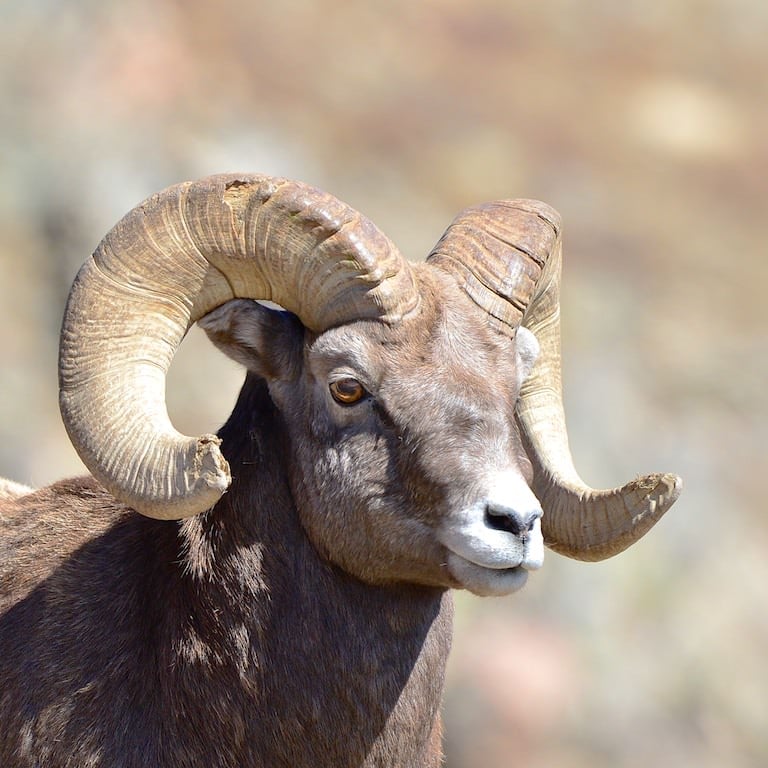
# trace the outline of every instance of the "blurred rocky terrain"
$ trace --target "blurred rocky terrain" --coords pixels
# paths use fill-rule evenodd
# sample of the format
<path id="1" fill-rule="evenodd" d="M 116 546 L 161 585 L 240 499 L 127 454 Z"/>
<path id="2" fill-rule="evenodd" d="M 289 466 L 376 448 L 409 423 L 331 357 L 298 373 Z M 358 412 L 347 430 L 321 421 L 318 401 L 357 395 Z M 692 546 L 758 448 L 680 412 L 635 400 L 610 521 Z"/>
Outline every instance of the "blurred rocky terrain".
<path id="1" fill-rule="evenodd" d="M 328 190 L 368 215 L 413 259 L 422 258 L 462 206 L 500 197 L 537 197 L 557 207 L 565 222 L 564 331 L 566 403 L 576 464 L 593 485 L 614 485 L 640 472 L 663 470 L 683 474 L 687 490 L 669 514 L 636 548 L 609 562 L 584 566 L 553 555 L 520 596 L 486 601 L 461 595 L 445 708 L 448 768 L 669 766 L 707 768 L 768 766 L 768 518 L 762 482 L 768 472 L 768 311 L 764 294 L 768 284 L 768 5 L 758 0 L 677 0 L 673 3 L 595 0 L 376 1 L 110 0 L 6 0 L 0 7 L 0 294 L 0 473 L 37 486 L 82 469 L 60 424 L 56 402 L 57 333 L 66 293 L 80 263 L 119 217 L 140 200 L 170 183 L 220 171 L 250 170 L 299 178 Z M 181 430 L 214 430 L 230 410 L 242 373 L 192 332 L 174 366 L 168 389 L 172 415 Z"/>

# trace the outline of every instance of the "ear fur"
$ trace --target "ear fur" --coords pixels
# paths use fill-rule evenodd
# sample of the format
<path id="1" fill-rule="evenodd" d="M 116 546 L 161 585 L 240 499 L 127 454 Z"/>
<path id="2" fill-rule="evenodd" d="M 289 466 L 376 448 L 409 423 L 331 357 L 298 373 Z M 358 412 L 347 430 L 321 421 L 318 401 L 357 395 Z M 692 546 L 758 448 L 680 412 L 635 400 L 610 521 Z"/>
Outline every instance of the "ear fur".
<path id="1" fill-rule="evenodd" d="M 286 380 L 294 377 L 297 373 L 304 330 L 297 317 L 290 312 L 270 308 L 249 299 L 235 299 L 224 304 L 199 320 L 198 325 L 205 331 L 212 343 L 229 357 L 245 366 L 248 370 L 270 381 L 278 379 Z"/>
<path id="2" fill-rule="evenodd" d="M 515 346 L 516 368 L 518 383 L 519 388 L 523 383 L 531 373 L 540 352 L 540 346 L 533 333 L 527 327 L 521 326 L 517 330 L 515 336 Z"/>

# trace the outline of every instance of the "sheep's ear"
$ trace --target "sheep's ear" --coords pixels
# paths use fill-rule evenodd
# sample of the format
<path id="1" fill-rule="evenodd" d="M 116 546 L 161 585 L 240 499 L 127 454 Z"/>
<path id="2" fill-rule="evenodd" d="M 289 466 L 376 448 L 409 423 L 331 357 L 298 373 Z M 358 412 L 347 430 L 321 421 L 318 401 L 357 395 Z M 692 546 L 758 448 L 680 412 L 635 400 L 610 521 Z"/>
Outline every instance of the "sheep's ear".
<path id="1" fill-rule="evenodd" d="M 296 316 L 290 312 L 265 306 L 255 301 L 243 299 L 235 299 L 224 304 L 197 321 L 213 343 L 228 356 L 243 365 L 250 371 L 268 380 L 293 378 L 298 372 L 301 345 L 303 341 L 304 329 Z"/>
<path id="2" fill-rule="evenodd" d="M 533 333 L 527 328 L 520 325 L 516 331 L 515 338 L 516 371 L 519 388 L 531 373 L 540 352 L 540 346 Z"/>

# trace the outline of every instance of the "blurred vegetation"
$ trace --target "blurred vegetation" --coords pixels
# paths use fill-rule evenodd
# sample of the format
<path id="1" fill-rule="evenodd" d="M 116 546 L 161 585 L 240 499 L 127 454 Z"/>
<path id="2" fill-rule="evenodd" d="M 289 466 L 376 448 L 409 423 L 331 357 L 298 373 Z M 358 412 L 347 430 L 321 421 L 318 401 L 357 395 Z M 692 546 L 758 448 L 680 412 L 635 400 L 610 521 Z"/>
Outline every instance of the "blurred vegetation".
<path id="1" fill-rule="evenodd" d="M 525 765 L 565 768 L 662 765 L 736 768 L 768 765 L 768 562 L 768 527 L 762 482 L 768 469 L 768 340 L 766 220 L 768 161 L 768 5 L 758 0 L 678 0 L 673 3 L 595 0 L 503 0 L 349 1 L 7 0 L 0 7 L 0 299 L 7 316 L 0 328 L 0 473 L 37 486 L 81 469 L 59 422 L 56 400 L 56 338 L 66 293 L 78 266 L 117 219 L 148 194 L 177 181 L 233 169 L 295 177 L 326 189 L 370 216 L 412 258 L 422 258 L 457 211 L 468 204 L 500 197 L 538 197 L 560 209 L 565 221 L 564 342 L 567 408 L 576 463 L 593 484 L 614 485 L 641 471 L 670 470 L 684 475 L 687 490 L 668 516 L 634 549 L 604 564 L 584 565 L 553 556 L 520 596 L 486 601 L 461 596 L 445 709 L 449 768 Z M 174 366 L 169 387 L 172 414 L 181 430 L 215 429 L 230 409 L 242 374 L 192 333 Z"/>

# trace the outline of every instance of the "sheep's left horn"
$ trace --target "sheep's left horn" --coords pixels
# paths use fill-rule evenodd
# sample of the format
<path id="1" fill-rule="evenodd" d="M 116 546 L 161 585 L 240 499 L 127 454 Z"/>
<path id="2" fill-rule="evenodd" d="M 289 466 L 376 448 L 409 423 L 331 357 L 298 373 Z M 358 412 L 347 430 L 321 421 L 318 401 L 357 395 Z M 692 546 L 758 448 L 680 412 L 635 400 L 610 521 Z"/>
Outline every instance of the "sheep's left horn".
<path id="1" fill-rule="evenodd" d="M 533 489 L 544 509 L 542 524 L 546 543 L 552 549 L 570 557 L 585 560 L 601 560 L 623 551 L 647 532 L 679 496 L 682 481 L 673 474 L 646 475 L 614 490 L 594 490 L 584 483 L 575 470 L 568 443 L 562 399 L 559 310 L 561 259 L 560 217 L 551 207 L 537 201 L 515 200 L 483 204 L 461 213 L 438 243 L 427 261 L 451 273 L 468 295 L 487 314 L 493 326 L 511 337 L 521 323 L 533 332 L 542 350 L 532 373 L 521 389 L 516 414 L 534 471 Z"/>

